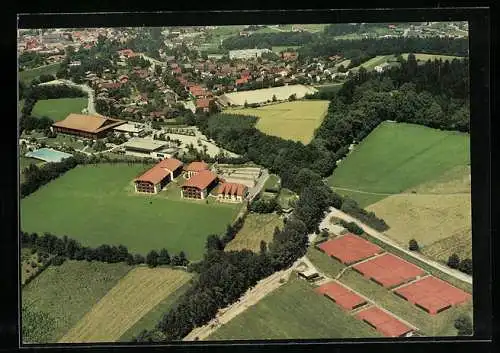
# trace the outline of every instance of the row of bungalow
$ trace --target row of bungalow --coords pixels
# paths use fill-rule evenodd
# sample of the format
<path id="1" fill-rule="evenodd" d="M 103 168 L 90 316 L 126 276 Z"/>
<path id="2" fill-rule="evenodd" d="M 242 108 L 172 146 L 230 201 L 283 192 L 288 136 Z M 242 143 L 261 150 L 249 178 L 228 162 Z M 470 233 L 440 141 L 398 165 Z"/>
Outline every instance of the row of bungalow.
<path id="1" fill-rule="evenodd" d="M 215 173 L 209 170 L 208 164 L 202 161 L 196 161 L 186 165 L 174 158 L 168 158 L 161 161 L 140 176 L 134 179 L 135 191 L 139 193 L 157 194 L 170 182 L 182 174 L 186 180 L 181 186 L 181 198 L 192 199 L 206 199 L 211 191 L 217 186 L 216 199 L 220 202 L 243 202 L 248 192 L 248 187 L 242 184 L 234 183 L 229 183 Z"/>

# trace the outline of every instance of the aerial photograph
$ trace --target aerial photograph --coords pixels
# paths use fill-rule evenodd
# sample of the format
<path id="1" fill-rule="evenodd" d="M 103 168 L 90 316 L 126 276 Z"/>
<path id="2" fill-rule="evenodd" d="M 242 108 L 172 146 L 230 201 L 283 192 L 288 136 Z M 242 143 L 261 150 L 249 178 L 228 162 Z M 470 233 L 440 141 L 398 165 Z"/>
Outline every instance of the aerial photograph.
<path id="1" fill-rule="evenodd" d="M 20 340 L 23 345 L 106 343 L 140 344 L 196 341 L 346 339 L 473 336 L 469 54 L 468 22 L 396 22 L 392 23 L 268 24 L 194 26 L 18 29 L 18 105 Z"/>

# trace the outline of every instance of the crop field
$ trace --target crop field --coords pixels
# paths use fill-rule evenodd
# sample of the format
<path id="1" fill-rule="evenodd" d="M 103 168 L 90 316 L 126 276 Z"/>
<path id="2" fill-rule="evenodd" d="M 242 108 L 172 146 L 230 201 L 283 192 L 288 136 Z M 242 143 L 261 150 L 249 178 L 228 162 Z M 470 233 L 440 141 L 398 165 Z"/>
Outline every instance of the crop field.
<path id="1" fill-rule="evenodd" d="M 242 228 L 235 237 L 225 248 L 226 251 L 247 249 L 256 252 L 260 252 L 260 243 L 263 239 L 268 245 L 273 239 L 274 230 L 276 227 L 283 228 L 283 220 L 277 215 L 273 213 L 271 214 L 257 214 L 251 213 L 246 216 L 244 224 Z"/>
<path id="2" fill-rule="evenodd" d="M 378 332 L 368 325 L 344 312 L 327 298 L 314 292 L 314 287 L 293 275 L 288 282 L 267 296 L 259 302 L 217 330 L 206 340 L 257 339 L 299 339 L 332 338 L 380 337 Z"/>
<path id="3" fill-rule="evenodd" d="M 64 343 L 115 342 L 143 316 L 189 280 L 192 275 L 182 270 L 175 270 L 167 268 L 159 268 L 137 267 L 131 271 L 124 277 L 99 301 L 93 307 L 82 319 L 58 341 Z"/>
<path id="4" fill-rule="evenodd" d="M 24 343 L 55 343 L 91 309 L 93 305 L 97 302 L 132 268 L 123 263 L 109 264 L 100 262 L 72 261 L 68 260 L 60 266 L 50 266 L 41 274 L 22 289 L 22 324 L 23 330 L 22 335 Z"/>
<path id="5" fill-rule="evenodd" d="M 55 75 L 59 69 L 60 65 L 59 63 L 53 63 L 55 64 L 51 64 L 39 67 L 35 69 L 29 70 L 27 70 L 19 72 L 19 79 L 24 82 L 28 83 L 35 78 L 41 75 L 46 74 L 50 74 Z"/>
<path id="6" fill-rule="evenodd" d="M 412 124 L 384 122 L 373 131 L 343 160 L 328 180 L 329 185 L 337 192 L 355 199 L 361 207 L 365 207 L 392 195 L 401 193 L 415 186 L 434 179 L 452 168 L 466 165 L 470 162 L 469 143 L 469 134 L 447 131 L 442 131 Z"/>
<path id="7" fill-rule="evenodd" d="M 446 55 L 428 54 L 418 53 L 414 53 L 414 54 L 416 58 L 417 62 L 421 62 L 423 63 L 429 60 L 442 59 L 440 60 L 447 61 L 445 60 L 451 61 L 454 59 L 463 59 L 464 57 Z M 407 60 L 409 53 L 406 53 L 401 55 L 405 60 Z"/>
<path id="8" fill-rule="evenodd" d="M 435 315 L 429 315 L 428 313 L 407 301 L 399 297 L 385 288 L 373 282 L 368 280 L 358 273 L 351 269 L 347 269 L 342 275 L 339 280 L 343 283 L 374 301 L 374 302 L 417 327 L 425 336 L 456 336 L 457 332 L 453 325 L 455 320 L 460 313 L 469 313 L 472 317 L 472 301 L 459 306 L 453 307 Z"/>
<path id="9" fill-rule="evenodd" d="M 315 129 L 320 126 L 324 117 L 326 114 L 329 101 L 307 100 L 305 101 L 298 101 L 276 104 L 262 107 L 230 110 L 231 113 L 257 116 L 259 119 L 256 125 L 256 128 L 267 134 L 295 141 L 299 141 L 305 144 L 309 143 L 313 137 Z"/>
<path id="10" fill-rule="evenodd" d="M 58 99 L 41 100 L 37 101 L 33 109 L 32 115 L 39 117 L 46 116 L 50 118 L 55 121 L 59 121 L 64 119 L 71 113 L 81 113 L 83 109 L 87 107 L 87 98 L 62 98 Z"/>
<path id="11" fill-rule="evenodd" d="M 196 260 L 202 257 L 205 241 L 208 234 L 217 234 L 225 230 L 227 224 L 231 223 L 238 213 L 241 205 L 223 204 L 215 204 L 208 205 L 201 201 L 172 200 L 162 195 L 153 195 L 135 194 L 131 189 L 132 180 L 149 167 L 144 165 L 110 164 L 100 164 L 96 166 L 79 166 L 41 188 L 21 201 L 21 227 L 24 231 L 41 233 L 47 231 L 60 236 L 67 235 L 87 246 L 98 246 L 102 244 L 116 245 L 122 244 L 128 247 L 129 251 L 145 254 L 153 249 L 158 251 L 165 246 L 171 253 L 185 252 L 188 260 Z"/>
<path id="12" fill-rule="evenodd" d="M 155 328 L 156 324 L 160 321 L 164 314 L 171 310 L 175 305 L 180 297 L 188 290 L 191 285 L 189 281 L 180 287 L 171 293 L 163 300 L 147 313 L 143 316 L 120 337 L 119 342 L 130 342 L 133 338 L 137 336 L 144 330 L 151 330 Z"/>
<path id="13" fill-rule="evenodd" d="M 437 261 L 446 261 L 451 254 L 456 253 L 462 258 L 471 258 L 472 252 L 470 166 L 463 165 L 451 169 L 433 180 L 424 183 L 412 188 L 405 193 L 391 196 L 371 205 L 367 209 L 374 212 L 385 220 L 390 227 L 386 234 L 403 245 L 407 245 L 410 239 L 416 239 L 420 245 L 424 254 Z"/>

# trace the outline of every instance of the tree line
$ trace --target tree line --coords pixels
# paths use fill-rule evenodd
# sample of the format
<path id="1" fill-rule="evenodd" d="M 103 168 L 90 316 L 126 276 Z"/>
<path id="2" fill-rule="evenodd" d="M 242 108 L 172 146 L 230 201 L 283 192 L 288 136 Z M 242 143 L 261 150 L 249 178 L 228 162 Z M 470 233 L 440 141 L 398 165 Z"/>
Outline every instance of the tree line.
<path id="1" fill-rule="evenodd" d="M 373 57 L 379 55 L 387 55 L 407 53 L 420 53 L 463 56 L 468 56 L 468 38 L 447 38 L 433 37 L 429 38 L 407 37 L 372 39 L 348 40 L 338 40 L 332 37 L 317 35 L 313 41 L 305 43 L 298 51 L 300 61 L 308 60 L 319 57 L 326 57 L 334 55 L 341 55 L 349 59 L 362 56 Z"/>
<path id="2" fill-rule="evenodd" d="M 128 251 L 127 247 L 121 244 L 117 246 L 113 245 L 104 244 L 94 248 L 90 247 L 82 246 L 80 242 L 67 236 L 59 237 L 47 232 L 40 236 L 37 232 L 31 233 L 21 231 L 20 234 L 22 247 L 31 248 L 34 252 L 47 253 L 55 256 L 51 263 L 56 266 L 60 265 L 67 259 L 80 261 L 84 260 L 89 261 L 97 261 L 109 263 L 125 262 L 129 265 L 136 265 L 145 263 L 150 267 L 154 267 L 161 265 L 185 266 L 189 263 L 183 250 L 177 255 L 170 257 L 168 250 L 164 248 L 160 250 L 159 254 L 154 250 L 150 251 L 145 258 L 142 254 L 134 254 Z"/>

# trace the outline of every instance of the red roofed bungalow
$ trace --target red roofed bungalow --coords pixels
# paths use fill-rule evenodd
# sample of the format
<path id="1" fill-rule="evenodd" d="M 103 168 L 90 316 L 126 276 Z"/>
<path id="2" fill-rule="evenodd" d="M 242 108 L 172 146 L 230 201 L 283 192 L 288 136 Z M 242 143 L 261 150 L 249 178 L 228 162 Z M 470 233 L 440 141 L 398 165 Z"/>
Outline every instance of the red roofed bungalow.
<path id="1" fill-rule="evenodd" d="M 189 89 L 190 92 L 193 96 L 198 97 L 206 96 L 207 94 L 206 90 L 200 86 L 198 85 L 193 85 L 195 86 L 191 86 Z"/>
<path id="2" fill-rule="evenodd" d="M 206 170 L 210 169 L 209 168 L 208 164 L 202 161 L 195 161 L 184 167 L 185 175 L 186 179 L 188 179 L 202 171 Z"/>
<path id="3" fill-rule="evenodd" d="M 172 70 L 173 73 L 178 74 L 182 73 L 182 71 L 180 67 L 177 67 L 173 69 Z"/>
<path id="4" fill-rule="evenodd" d="M 217 200 L 223 202 L 242 202 L 247 193 L 248 187 L 242 184 L 236 183 L 229 183 L 225 182 L 219 185 L 217 192 Z"/>
<path id="5" fill-rule="evenodd" d="M 281 56 L 283 57 L 281 58 L 287 61 L 292 61 L 297 59 L 297 53 L 295 52 L 283 52 Z"/>
<path id="6" fill-rule="evenodd" d="M 181 173 L 183 162 L 173 158 L 169 158 L 161 161 L 143 174 L 137 178 L 134 179 L 135 189 L 136 192 L 151 193 L 158 193 L 168 182 L 172 180 Z"/>
<path id="7" fill-rule="evenodd" d="M 139 54 L 134 53 L 133 50 L 129 49 L 122 49 L 124 50 L 119 50 L 118 52 L 120 56 L 123 56 L 127 58 L 134 57 L 138 55 Z"/>
<path id="8" fill-rule="evenodd" d="M 105 82 L 107 83 L 102 83 L 101 86 L 102 88 L 111 89 L 116 89 L 121 87 L 121 82 Z"/>
<path id="9" fill-rule="evenodd" d="M 193 176 L 184 183 L 181 187 L 181 197 L 185 198 L 204 199 L 207 197 L 208 193 L 213 186 L 217 183 L 218 177 L 216 174 L 208 170 L 202 170 Z"/>
<path id="10" fill-rule="evenodd" d="M 118 77 L 118 80 L 122 83 L 127 83 L 129 79 L 127 75 L 122 75 Z"/>

